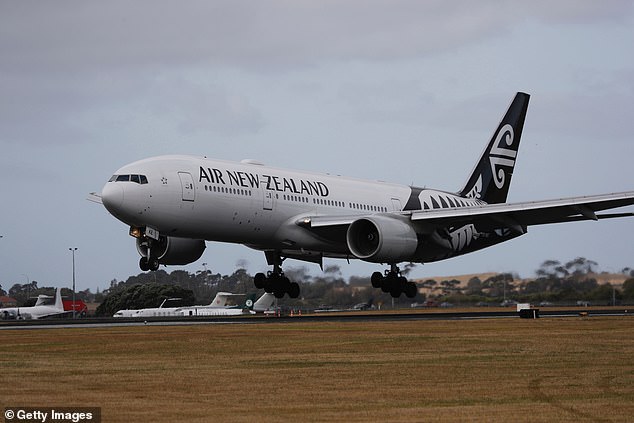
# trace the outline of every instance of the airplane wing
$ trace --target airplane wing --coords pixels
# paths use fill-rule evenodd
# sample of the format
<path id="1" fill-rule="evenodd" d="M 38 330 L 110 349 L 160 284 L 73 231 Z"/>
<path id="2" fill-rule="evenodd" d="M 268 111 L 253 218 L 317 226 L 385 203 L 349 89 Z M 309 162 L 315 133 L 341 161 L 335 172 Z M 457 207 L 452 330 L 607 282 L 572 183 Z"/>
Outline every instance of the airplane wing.
<path id="1" fill-rule="evenodd" d="M 474 224 L 482 230 L 492 230 L 500 228 L 509 228 L 524 232 L 522 227 L 534 225 L 569 222 L 585 220 L 595 220 L 620 217 L 634 217 L 634 213 L 596 214 L 602 211 L 634 204 L 634 191 L 628 192 L 530 202 L 497 204 L 468 207 L 422 210 L 397 213 L 405 216 L 409 215 L 412 221 L 422 222 L 439 227 L 457 226 L 463 224 Z M 313 228 L 324 228 L 349 225 L 362 216 L 357 215 L 325 215 L 304 217 L 296 221 L 298 225 Z"/>
<path id="2" fill-rule="evenodd" d="M 634 191 L 628 192 L 590 196 L 576 197 L 543 201 L 487 205 L 461 208 L 425 210 L 413 211 L 411 215 L 411 221 L 422 221 L 439 226 L 456 226 L 462 224 L 474 223 L 479 228 L 491 230 L 506 227 L 523 231 L 522 227 L 534 225 L 569 222 L 584 220 L 595 220 L 620 217 L 633 217 L 634 213 L 596 214 L 602 211 L 634 204 Z"/>

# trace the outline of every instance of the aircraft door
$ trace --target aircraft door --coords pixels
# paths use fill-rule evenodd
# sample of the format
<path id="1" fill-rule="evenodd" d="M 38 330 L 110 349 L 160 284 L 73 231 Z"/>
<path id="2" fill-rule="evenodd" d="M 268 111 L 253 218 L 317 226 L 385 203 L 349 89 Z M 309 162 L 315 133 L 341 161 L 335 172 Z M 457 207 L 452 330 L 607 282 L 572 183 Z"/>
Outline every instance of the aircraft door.
<path id="1" fill-rule="evenodd" d="M 270 190 L 263 189 L 263 209 L 266 210 L 272 210 L 273 208 L 273 198 L 274 194 L 273 191 L 268 191 Z"/>
<path id="2" fill-rule="evenodd" d="M 177 172 L 181 183 L 182 189 L 182 201 L 188 201 L 193 202 L 195 199 L 194 182 L 191 174 L 187 172 Z"/>
<path id="3" fill-rule="evenodd" d="M 400 200 L 396 198 L 393 198 L 391 199 L 393 211 L 400 211 L 402 210 L 402 206 Z"/>

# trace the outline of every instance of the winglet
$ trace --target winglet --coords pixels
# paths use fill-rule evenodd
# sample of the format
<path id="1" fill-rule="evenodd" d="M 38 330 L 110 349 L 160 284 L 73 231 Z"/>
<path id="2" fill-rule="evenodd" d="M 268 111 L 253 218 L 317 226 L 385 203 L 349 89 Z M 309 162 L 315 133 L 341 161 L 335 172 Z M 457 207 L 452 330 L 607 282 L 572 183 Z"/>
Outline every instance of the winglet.
<path id="1" fill-rule="evenodd" d="M 518 92 L 496 130 L 464 187 L 459 193 L 461 196 L 480 199 L 490 204 L 495 203 L 504 203 L 506 200 L 516 159 L 530 96 L 526 93 Z"/>

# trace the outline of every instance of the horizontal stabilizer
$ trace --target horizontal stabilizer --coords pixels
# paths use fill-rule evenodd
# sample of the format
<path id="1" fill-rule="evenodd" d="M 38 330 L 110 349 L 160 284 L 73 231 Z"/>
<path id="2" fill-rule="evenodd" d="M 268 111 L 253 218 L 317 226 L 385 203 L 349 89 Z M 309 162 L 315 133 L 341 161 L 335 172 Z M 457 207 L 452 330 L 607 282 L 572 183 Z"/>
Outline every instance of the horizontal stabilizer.
<path id="1" fill-rule="evenodd" d="M 101 196 L 95 192 L 91 192 L 86 199 L 89 201 L 100 204 L 103 204 Z"/>

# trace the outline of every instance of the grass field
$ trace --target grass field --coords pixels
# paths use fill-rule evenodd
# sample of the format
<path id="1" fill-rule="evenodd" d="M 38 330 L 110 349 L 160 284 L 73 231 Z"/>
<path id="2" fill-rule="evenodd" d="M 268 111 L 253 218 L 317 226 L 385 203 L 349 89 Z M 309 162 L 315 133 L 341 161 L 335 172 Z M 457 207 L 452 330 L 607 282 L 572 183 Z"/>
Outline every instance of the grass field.
<path id="1" fill-rule="evenodd" d="M 88 329 L 0 330 L 0 409 L 9 406 L 99 406 L 104 422 L 190 421 L 299 421 L 403 421 L 624 422 L 634 420 L 634 319 L 630 317 L 596 317 L 527 320 L 507 319 L 455 321 L 265 323 L 250 325 L 144 326 Z"/>

